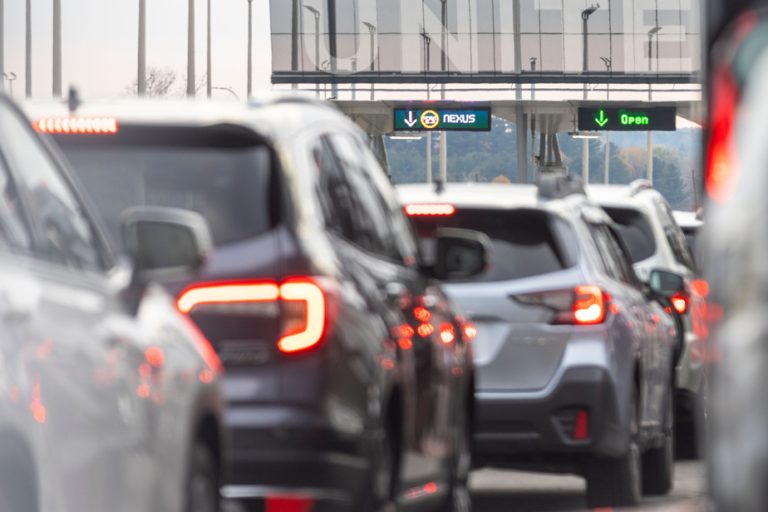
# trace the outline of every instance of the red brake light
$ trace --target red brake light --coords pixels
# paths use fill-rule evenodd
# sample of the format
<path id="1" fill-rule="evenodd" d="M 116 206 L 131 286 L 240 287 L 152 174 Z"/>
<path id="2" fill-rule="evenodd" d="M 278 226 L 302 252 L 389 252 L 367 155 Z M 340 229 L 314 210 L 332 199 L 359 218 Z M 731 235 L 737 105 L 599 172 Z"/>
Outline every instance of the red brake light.
<path id="1" fill-rule="evenodd" d="M 670 300 L 675 311 L 681 315 L 687 312 L 689 302 L 689 298 L 681 293 L 679 293 L 672 296 Z"/>
<path id="2" fill-rule="evenodd" d="M 207 283 L 191 286 L 181 293 L 177 300 L 177 307 L 183 313 L 190 313 L 197 307 L 202 305 L 255 303 L 268 302 L 280 302 L 282 306 L 282 335 L 277 344 L 279 351 L 288 354 L 297 353 L 313 347 L 320 343 L 326 330 L 327 310 L 325 293 L 319 285 L 308 279 L 293 279 L 280 284 L 274 282 L 248 283 Z"/>
<path id="3" fill-rule="evenodd" d="M 466 323 L 463 328 L 465 339 L 469 341 L 473 340 L 477 335 L 477 328 L 474 324 L 470 323 Z"/>
<path id="4" fill-rule="evenodd" d="M 738 88 L 731 73 L 726 66 L 722 66 L 714 75 L 712 87 L 713 104 L 710 131 L 706 154 L 706 168 L 705 183 L 707 192 L 712 199 L 721 203 L 731 197 L 739 171 L 739 162 L 734 146 L 733 135 L 736 111 L 738 104 Z"/>
<path id="5" fill-rule="evenodd" d="M 603 291 L 598 286 L 578 286 L 575 291 L 575 299 L 573 305 L 573 315 L 574 323 L 581 325 L 590 325 L 599 324 L 603 322 L 605 318 L 605 304 Z"/>
<path id="6" fill-rule="evenodd" d="M 453 342 L 456 338 L 454 326 L 449 323 L 443 323 L 440 327 L 440 333 L 439 333 L 441 341 L 445 344 L 449 344 Z"/>
<path id="7" fill-rule="evenodd" d="M 117 134 L 119 130 L 117 119 L 113 117 L 51 117 L 39 119 L 33 123 L 34 129 L 41 133 L 64 134 Z"/>
<path id="8" fill-rule="evenodd" d="M 455 214 L 456 208 L 450 204 L 410 204 L 405 206 L 405 211 L 408 216 L 451 216 Z"/>

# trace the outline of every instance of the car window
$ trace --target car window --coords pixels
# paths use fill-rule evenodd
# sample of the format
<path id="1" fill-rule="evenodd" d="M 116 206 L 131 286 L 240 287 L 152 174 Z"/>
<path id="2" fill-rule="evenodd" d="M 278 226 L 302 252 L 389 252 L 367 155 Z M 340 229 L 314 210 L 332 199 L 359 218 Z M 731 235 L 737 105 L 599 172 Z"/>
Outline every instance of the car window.
<path id="1" fill-rule="evenodd" d="M 621 257 L 612 241 L 610 236 L 604 224 L 593 223 L 589 223 L 590 231 L 596 244 L 605 269 L 609 276 L 621 281 L 628 282 L 629 278 L 623 270 L 619 262 Z"/>
<path id="2" fill-rule="evenodd" d="M 537 210 L 515 210 L 509 211 L 470 209 L 458 209 L 455 214 L 449 217 L 412 217 L 419 237 L 423 242 L 422 246 L 426 261 L 434 260 L 434 241 L 435 231 L 439 228 L 459 228 L 476 230 L 487 234 L 492 242 L 491 264 L 484 274 L 473 280 L 486 281 L 499 281 L 521 279 L 560 271 L 575 266 L 577 260 L 575 235 L 570 227 L 564 221 L 557 219 L 545 212 Z"/>
<path id="3" fill-rule="evenodd" d="M 614 222 L 619 235 L 622 239 L 634 263 L 640 262 L 653 256 L 656 252 L 656 243 L 651 225 L 649 221 L 643 213 L 638 210 L 631 208 L 618 208 L 606 207 L 605 210 Z"/>
<path id="4" fill-rule="evenodd" d="M 347 180 L 344 170 L 335 156 L 326 138 L 319 138 L 312 142 L 310 149 L 312 161 L 317 170 L 317 197 L 323 217 L 325 228 L 350 242 L 354 242 L 356 237 L 352 214 L 354 210 L 353 193 L 350 185 Z"/>
<path id="5" fill-rule="evenodd" d="M 28 191 L 31 209 L 30 220 L 44 238 L 44 246 L 35 248 L 35 253 L 50 260 L 77 268 L 92 270 L 102 268 L 102 258 L 91 223 L 84 213 L 82 206 L 68 183 L 61 174 L 61 170 L 56 164 L 44 146 L 21 116 L 12 111 L 3 109 L 0 119 L 0 143 L 10 165 L 15 169 L 20 184 Z"/>
<path id="6" fill-rule="evenodd" d="M 608 241 L 612 248 L 615 259 L 619 269 L 622 280 L 627 283 L 637 287 L 639 280 L 632 265 L 630 254 L 616 229 L 611 226 L 604 226 L 608 237 Z"/>
<path id="7" fill-rule="evenodd" d="M 5 163 L 4 159 L 0 158 L 0 232 L 3 242 L 13 249 L 30 250 L 32 241 L 32 236 L 29 230 L 29 224 L 24 214 L 17 187 L 12 178 Z M 5 111 L 0 111 L 0 115 L 5 115 Z"/>
<path id="8" fill-rule="evenodd" d="M 353 138 L 345 134 L 338 133 L 329 136 L 338 162 L 343 168 L 351 189 L 352 197 L 356 213 L 353 217 L 356 232 L 355 239 L 358 245 L 372 252 L 391 259 L 398 259 L 398 253 L 394 244 L 394 237 L 389 216 L 389 206 L 378 190 L 372 179 L 360 147 Z"/>
<path id="9" fill-rule="evenodd" d="M 674 219 L 673 213 L 667 204 L 660 201 L 656 205 L 664 226 L 665 235 L 672 250 L 674 256 L 677 262 L 693 270 L 695 266 L 684 234 Z"/>
<path id="10" fill-rule="evenodd" d="M 137 206 L 154 206 L 185 209 L 201 214 L 208 222 L 214 242 L 218 246 L 235 243 L 261 235 L 272 227 L 271 201 L 278 201 L 279 194 L 273 192 L 272 156 L 267 146 L 253 141 L 250 135 L 226 132 L 224 128 L 214 127 L 203 129 L 133 126 L 125 126 L 119 133 L 105 137 L 101 135 L 80 136 L 62 135 L 57 140 L 103 217 L 115 247 L 122 247 L 121 216 L 126 209 Z"/>

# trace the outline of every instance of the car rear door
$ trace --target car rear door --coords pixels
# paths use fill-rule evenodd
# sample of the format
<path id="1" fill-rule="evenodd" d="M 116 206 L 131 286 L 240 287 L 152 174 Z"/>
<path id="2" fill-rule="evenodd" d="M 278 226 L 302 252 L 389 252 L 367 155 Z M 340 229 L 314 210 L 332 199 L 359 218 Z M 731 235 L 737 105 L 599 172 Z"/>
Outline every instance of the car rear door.
<path id="1" fill-rule="evenodd" d="M 25 219 L 29 232 L 29 246 L 5 255 L 3 269 L 14 268 L 13 272 L 0 272 L 0 294 L 23 307 L 23 320 L 13 325 L 21 342 L 19 349 L 30 381 L 26 382 L 27 396 L 22 397 L 40 435 L 41 451 L 46 462 L 43 485 L 49 486 L 42 509 L 87 511 L 124 510 L 126 506 L 144 508 L 143 498 L 149 495 L 142 485 L 142 473 L 128 473 L 128 453 L 140 454 L 143 447 L 146 424 L 136 386 L 140 377 L 133 370 L 140 365 L 128 359 L 142 357 L 136 351 L 131 323 L 114 300 L 115 282 L 108 273 L 109 256 L 82 204 L 47 146 L 36 137 L 22 117 L 4 103 L 0 103 L 0 149 L 15 181 L 6 181 L 7 206 Z M 130 498 L 125 491 L 131 487 L 143 491 Z"/>

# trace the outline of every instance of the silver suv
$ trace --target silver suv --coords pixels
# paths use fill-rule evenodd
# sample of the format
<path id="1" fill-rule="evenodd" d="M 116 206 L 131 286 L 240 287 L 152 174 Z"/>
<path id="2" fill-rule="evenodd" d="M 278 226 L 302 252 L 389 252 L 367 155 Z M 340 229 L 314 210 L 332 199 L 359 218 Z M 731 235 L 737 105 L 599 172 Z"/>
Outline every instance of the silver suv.
<path id="1" fill-rule="evenodd" d="M 630 505 L 639 501 L 641 493 L 665 494 L 672 486 L 672 399 L 670 388 L 676 327 L 655 293 L 638 281 L 613 223 L 603 211 L 588 201 L 579 185 L 565 177 L 545 176 L 540 187 L 519 185 L 450 184 L 442 192 L 426 185 L 399 186 L 399 195 L 418 232 L 426 260 L 430 257 L 433 234 L 440 228 L 467 228 L 487 233 L 493 244 L 491 268 L 478 278 L 443 286 L 478 330 L 474 345 L 476 373 L 475 463 L 486 465 L 584 474 L 590 507 Z M 664 273 L 654 273 L 654 284 L 663 281 Z"/>
<path id="2" fill-rule="evenodd" d="M 696 267 L 683 232 L 676 222 L 672 211 L 664 197 L 645 180 L 638 180 L 627 186 L 603 185 L 590 185 L 588 191 L 590 198 L 602 206 L 617 225 L 620 236 L 626 244 L 639 277 L 647 283 L 651 269 L 660 269 L 682 276 L 682 287 L 673 296 L 671 302 L 675 311 L 675 317 L 680 335 L 675 353 L 676 376 L 675 381 L 675 408 L 678 432 L 677 441 L 681 454 L 695 454 L 697 445 L 694 429 L 699 408 L 697 403 L 704 384 L 703 364 L 693 349 L 699 345 L 699 339 L 693 327 L 690 304 L 691 292 L 696 280 Z"/>

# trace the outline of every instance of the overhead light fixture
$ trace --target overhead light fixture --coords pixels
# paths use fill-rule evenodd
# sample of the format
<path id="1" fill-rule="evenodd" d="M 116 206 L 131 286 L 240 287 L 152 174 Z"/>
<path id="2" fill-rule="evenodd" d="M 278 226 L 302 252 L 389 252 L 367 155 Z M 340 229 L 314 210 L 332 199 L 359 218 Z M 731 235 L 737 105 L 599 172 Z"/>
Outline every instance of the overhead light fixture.
<path id="1" fill-rule="evenodd" d="M 388 137 L 391 140 L 400 140 L 411 141 L 422 140 L 424 136 L 418 135 L 420 136 L 412 135 L 393 135 Z"/>
<path id="2" fill-rule="evenodd" d="M 599 139 L 602 137 L 598 133 L 590 132 L 569 132 L 568 134 L 571 138 L 576 139 Z"/>

